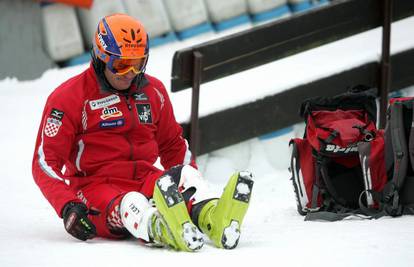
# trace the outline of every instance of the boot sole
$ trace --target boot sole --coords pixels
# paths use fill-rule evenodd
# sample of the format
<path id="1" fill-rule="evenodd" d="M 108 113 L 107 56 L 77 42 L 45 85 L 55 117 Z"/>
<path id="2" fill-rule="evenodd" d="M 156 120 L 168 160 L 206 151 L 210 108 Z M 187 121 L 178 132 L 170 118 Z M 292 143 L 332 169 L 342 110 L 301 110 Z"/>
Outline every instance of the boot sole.
<path id="1" fill-rule="evenodd" d="M 177 250 L 190 251 L 195 251 L 201 249 L 204 243 L 204 241 L 201 233 L 193 223 L 190 218 L 183 198 L 176 185 L 172 180 L 170 176 L 166 175 L 159 178 L 156 183 L 153 196 L 157 209 L 164 219 L 170 229 L 171 234 L 175 240 L 175 245 L 172 246 Z"/>
<path id="2" fill-rule="evenodd" d="M 239 172 L 237 179 L 233 189 L 232 199 L 229 206 L 226 207 L 226 217 L 224 225 L 226 226 L 223 228 L 220 241 L 221 245 L 224 249 L 234 249 L 238 244 L 241 235 L 240 229 L 242 221 L 247 211 L 250 200 L 252 190 L 254 182 L 252 179 L 252 174 L 248 172 Z"/>

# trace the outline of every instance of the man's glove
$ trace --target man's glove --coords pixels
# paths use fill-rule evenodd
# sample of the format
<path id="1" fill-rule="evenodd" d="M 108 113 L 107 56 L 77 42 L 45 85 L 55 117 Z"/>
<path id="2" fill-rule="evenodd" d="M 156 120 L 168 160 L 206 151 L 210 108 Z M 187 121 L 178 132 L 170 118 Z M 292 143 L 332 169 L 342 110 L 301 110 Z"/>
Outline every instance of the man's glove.
<path id="1" fill-rule="evenodd" d="M 96 236 L 96 228 L 94 224 L 88 219 L 87 214 L 97 215 L 96 211 L 89 211 L 86 205 L 82 203 L 74 202 L 70 202 L 65 205 L 62 214 L 63 216 L 64 226 L 67 232 L 76 238 L 85 241 L 92 238 Z"/>

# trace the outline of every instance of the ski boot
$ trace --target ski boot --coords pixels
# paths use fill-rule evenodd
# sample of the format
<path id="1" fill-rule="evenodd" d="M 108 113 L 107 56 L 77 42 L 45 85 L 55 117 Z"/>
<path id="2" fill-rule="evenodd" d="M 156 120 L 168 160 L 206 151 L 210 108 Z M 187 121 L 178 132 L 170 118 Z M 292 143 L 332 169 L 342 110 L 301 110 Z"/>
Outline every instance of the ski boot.
<path id="1" fill-rule="evenodd" d="M 187 251 L 195 251 L 201 248 L 204 243 L 203 235 L 193 223 L 190 218 L 185 202 L 177 186 L 169 175 L 163 175 L 157 181 L 154 190 L 153 199 L 160 215 L 153 217 L 152 226 L 151 230 L 153 237 L 156 242 L 165 243 L 176 250 Z"/>
<path id="2" fill-rule="evenodd" d="M 240 228 L 244 217 L 248 208 L 253 185 L 252 174 L 249 172 L 237 172 L 231 176 L 230 180 L 226 186 L 220 199 L 211 200 L 203 206 L 200 212 L 198 221 L 200 229 L 214 242 L 215 246 L 226 249 L 232 249 L 237 246 L 240 236 Z"/>

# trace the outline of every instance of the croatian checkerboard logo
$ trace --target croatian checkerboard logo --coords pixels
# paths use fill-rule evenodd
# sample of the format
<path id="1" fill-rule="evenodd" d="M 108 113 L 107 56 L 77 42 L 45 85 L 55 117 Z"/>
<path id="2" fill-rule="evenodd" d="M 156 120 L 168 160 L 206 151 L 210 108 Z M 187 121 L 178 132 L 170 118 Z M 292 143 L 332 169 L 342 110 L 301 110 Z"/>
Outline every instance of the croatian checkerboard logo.
<path id="1" fill-rule="evenodd" d="M 62 123 L 61 121 L 54 118 L 48 118 L 44 129 L 44 134 L 49 137 L 53 137 L 56 136 Z"/>

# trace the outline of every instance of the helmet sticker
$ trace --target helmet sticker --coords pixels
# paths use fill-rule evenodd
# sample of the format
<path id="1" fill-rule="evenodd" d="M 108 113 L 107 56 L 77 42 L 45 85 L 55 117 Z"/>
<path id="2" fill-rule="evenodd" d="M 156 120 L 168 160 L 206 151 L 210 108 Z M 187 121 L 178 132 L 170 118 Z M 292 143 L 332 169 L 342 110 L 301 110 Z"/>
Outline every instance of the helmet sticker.
<path id="1" fill-rule="evenodd" d="M 102 33 L 98 33 L 98 39 L 103 48 L 104 49 L 106 50 L 108 46 L 106 44 L 101 34 Z"/>
<path id="2" fill-rule="evenodd" d="M 121 55 L 121 52 L 116 42 L 116 38 L 114 36 L 107 23 L 106 19 L 104 19 L 103 22 L 107 34 L 105 35 L 101 35 L 99 32 L 98 35 L 99 42 L 105 44 L 104 50 L 116 55 Z M 99 35 L 101 37 L 102 41 L 99 39 Z"/>

